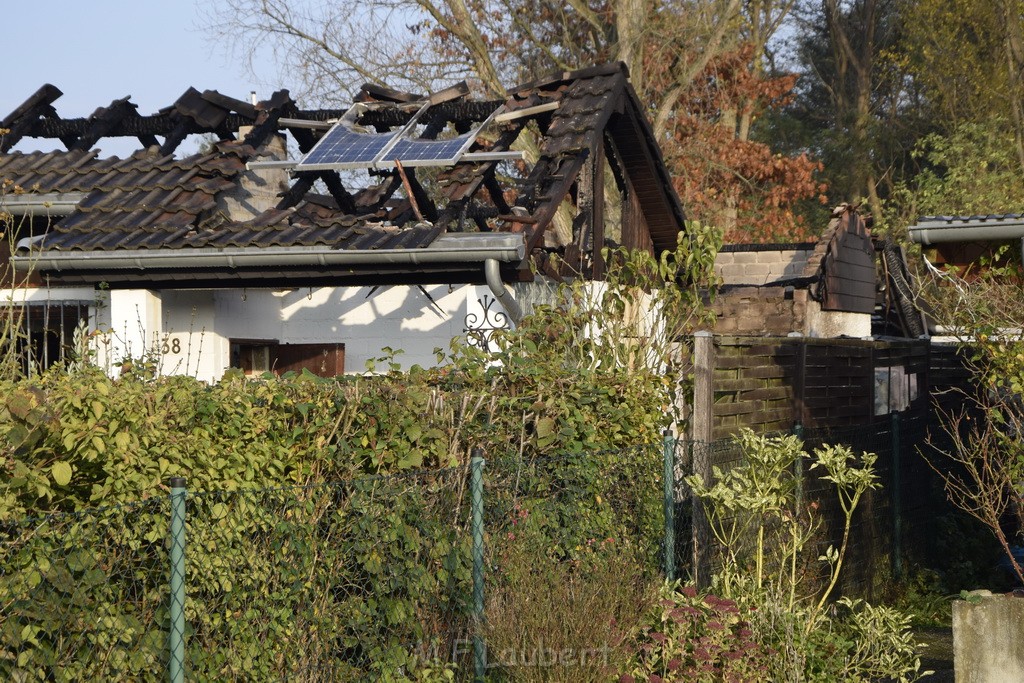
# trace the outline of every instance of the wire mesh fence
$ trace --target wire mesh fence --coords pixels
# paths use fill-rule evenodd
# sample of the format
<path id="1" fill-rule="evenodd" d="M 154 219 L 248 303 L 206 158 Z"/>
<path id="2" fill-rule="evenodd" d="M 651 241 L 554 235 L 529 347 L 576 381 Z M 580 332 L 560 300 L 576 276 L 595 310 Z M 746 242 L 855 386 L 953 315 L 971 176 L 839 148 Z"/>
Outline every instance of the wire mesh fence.
<path id="1" fill-rule="evenodd" d="M 225 491 L 189 494 L 188 574 L 185 619 L 187 624 L 186 675 L 189 680 L 286 680 L 309 681 L 372 680 L 386 673 L 413 668 L 415 656 L 437 657 L 453 651 L 452 644 L 465 631 L 470 580 L 465 467 L 446 471 L 360 479 L 335 484 L 250 491 Z"/>
<path id="2" fill-rule="evenodd" d="M 55 514 L 27 520 L 0 522 L 0 680 L 13 681 L 140 680 L 166 678 L 168 618 L 167 586 L 167 499 L 162 497 L 134 503 L 71 514 Z"/>
<path id="3" fill-rule="evenodd" d="M 840 587 L 843 593 L 872 599 L 884 582 L 902 577 L 909 560 L 925 557 L 925 538 L 911 530 L 924 528 L 930 515 L 943 506 L 941 492 L 936 493 L 935 477 L 924 456 L 929 426 L 924 416 L 909 412 L 884 415 L 867 424 L 835 428 L 797 429 L 766 435 L 778 437 L 790 435 L 800 438 L 807 456 L 795 460 L 791 474 L 795 505 L 815 520 L 815 544 L 821 552 L 842 542 L 844 519 L 835 484 L 825 478 L 825 471 L 813 468 L 814 452 L 825 445 L 847 445 L 856 456 L 872 452 L 879 457 L 873 466 L 879 485 L 865 493 L 852 519 L 849 547 L 850 561 L 846 563 Z M 696 578 L 707 577 L 724 561 L 719 544 L 706 520 L 700 518 L 700 502 L 694 499 L 686 477 L 699 476 L 710 484 L 715 478 L 713 472 L 725 472 L 747 462 L 739 442 L 726 439 L 709 443 L 680 440 L 676 447 L 676 562 Z M 819 564 L 806 569 L 824 573 L 826 568 Z"/>
<path id="4" fill-rule="evenodd" d="M 636 622 L 629 608 L 643 602 L 636 596 L 661 578 L 665 524 L 662 495 L 663 449 L 659 443 L 625 449 L 525 459 L 509 456 L 488 461 L 485 480 L 486 578 L 483 634 L 486 645 L 486 674 L 499 680 L 551 680 L 551 668 L 558 668 L 563 680 L 609 680 L 626 661 L 619 624 Z"/>
<path id="5" fill-rule="evenodd" d="M 727 470 L 744 462 L 743 450 L 731 439 L 704 444 L 672 439 L 631 448 L 526 459 L 502 454 L 465 466 L 304 486 L 201 492 L 172 481 L 171 493 L 133 504 L 0 524 L 0 677 L 4 680 L 247 680 L 350 681 L 414 675 L 426 668 L 449 670 L 458 680 L 506 675 L 558 651 L 584 677 L 604 677 L 622 663 L 616 623 L 629 623 L 623 593 L 652 586 L 666 575 L 695 576 L 701 562 L 709 573 L 721 558 L 707 524 L 701 525 L 685 477 Z M 855 429 L 804 432 L 807 450 L 825 442 L 877 452 L 880 483 L 854 521 L 846 594 L 869 591 L 878 565 L 895 568 L 908 545 L 905 532 L 928 508 L 915 498 L 923 485 L 915 481 L 924 426 L 902 417 Z M 816 505 L 823 520 L 822 543 L 835 543 L 837 501 L 817 472 L 798 460 L 792 474 L 801 505 Z M 562 642 L 532 642 L 530 633 L 553 633 L 542 625 L 565 622 L 582 626 L 559 631 Z"/>

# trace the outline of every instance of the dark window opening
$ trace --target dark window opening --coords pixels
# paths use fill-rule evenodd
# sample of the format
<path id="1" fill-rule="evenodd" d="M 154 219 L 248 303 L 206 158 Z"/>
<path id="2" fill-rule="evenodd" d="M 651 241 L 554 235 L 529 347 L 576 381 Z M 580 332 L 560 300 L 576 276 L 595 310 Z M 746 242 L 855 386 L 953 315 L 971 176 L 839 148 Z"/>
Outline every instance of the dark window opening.
<path id="1" fill-rule="evenodd" d="M 231 345 L 231 367 L 241 369 L 247 376 L 257 376 L 269 371 L 279 375 L 290 371 L 301 373 L 304 368 L 315 375 L 323 377 L 333 377 L 344 373 L 345 344 L 282 344 L 275 341 L 261 340 L 232 340 Z"/>
<path id="2" fill-rule="evenodd" d="M 13 341 L 22 371 L 27 376 L 31 376 L 71 357 L 75 351 L 74 335 L 77 328 L 87 326 L 89 322 L 89 304 L 84 302 L 55 304 L 51 302 L 39 304 L 9 305 L 0 316 L 7 343 Z"/>

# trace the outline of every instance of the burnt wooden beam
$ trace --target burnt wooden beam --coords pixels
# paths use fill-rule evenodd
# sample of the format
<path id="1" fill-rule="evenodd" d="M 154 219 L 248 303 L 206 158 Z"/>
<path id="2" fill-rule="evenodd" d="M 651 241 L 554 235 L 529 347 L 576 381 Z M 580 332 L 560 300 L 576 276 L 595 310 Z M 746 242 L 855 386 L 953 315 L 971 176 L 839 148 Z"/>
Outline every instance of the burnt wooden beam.
<path id="1" fill-rule="evenodd" d="M 472 200 L 476 193 L 489 177 L 493 180 L 497 162 L 478 163 L 472 177 L 468 182 L 461 182 L 460 177 L 466 166 L 458 165 L 441 173 L 438 179 L 444 185 L 443 181 L 450 179 L 456 181 L 444 187 L 443 197 L 448 200 L 448 204 L 441 212 L 439 220 L 443 225 L 450 222 L 463 210 L 463 206 Z M 521 120 L 503 130 L 497 141 L 491 146 L 490 151 L 503 151 L 508 150 L 518 137 L 525 125 L 525 120 Z"/>
<path id="2" fill-rule="evenodd" d="M 89 118 L 92 123 L 88 131 L 82 134 L 68 150 L 74 150 L 87 151 L 110 131 L 116 129 L 122 121 L 132 116 L 133 114 L 137 116 L 136 105 L 130 102 L 128 97 L 115 100 L 107 107 L 97 109 Z"/>
<path id="3" fill-rule="evenodd" d="M 190 120 L 179 114 L 175 113 L 176 125 L 166 133 L 164 142 L 161 146 L 159 152 L 162 155 L 169 155 L 173 153 L 190 132 Z"/>
<path id="4" fill-rule="evenodd" d="M 503 190 L 495 176 L 493 167 L 485 173 L 484 186 L 487 190 L 489 196 L 494 204 L 502 214 L 511 214 L 511 208 L 505 199 Z"/>
<path id="5" fill-rule="evenodd" d="M 588 154 L 581 154 L 577 156 L 561 159 L 556 171 L 549 176 L 556 181 L 546 187 L 544 195 L 538 198 L 538 206 L 534 214 L 537 219 L 537 223 L 527 239 L 527 249 L 528 253 L 540 245 L 547 227 L 555 215 L 563 199 L 568 193 L 576 177 L 586 161 Z"/>
<path id="6" fill-rule="evenodd" d="M 336 173 L 324 173 L 321 177 L 330 193 L 338 203 L 339 209 L 347 214 L 357 214 L 356 204 L 354 198 L 344 187 L 339 177 Z"/>
<path id="7" fill-rule="evenodd" d="M 260 111 L 255 124 L 248 134 L 244 137 L 244 143 L 256 147 L 261 146 L 265 141 L 278 132 L 278 119 L 282 117 L 296 112 L 295 106 L 287 90 L 281 90 L 274 93 L 269 100 L 260 103 L 257 107 Z"/>
<path id="8" fill-rule="evenodd" d="M 284 194 L 275 208 L 279 210 L 287 209 L 297 205 L 312 187 L 318 174 L 312 172 L 300 173 L 296 180 Z"/>
<path id="9" fill-rule="evenodd" d="M 418 207 L 424 219 L 433 223 L 438 221 L 438 213 L 437 206 L 418 180 L 414 167 L 405 169 L 404 170 L 405 177 L 412 194 L 415 206 Z"/>
<path id="10" fill-rule="evenodd" d="M 401 91 L 384 86 L 368 82 L 362 85 L 359 93 L 355 99 L 360 102 L 373 101 L 379 101 L 397 103 L 407 103 L 425 100 L 423 95 L 410 93 L 405 91 Z"/>
<path id="11" fill-rule="evenodd" d="M 449 122 L 463 121 L 470 123 L 484 122 L 504 101 L 489 101 L 483 102 L 456 100 L 433 105 L 417 120 L 426 125 L 438 123 L 443 126 Z M 365 112 L 356 120 L 360 125 L 391 128 L 404 125 L 413 117 L 415 111 L 405 111 L 397 107 L 388 107 Z"/>
<path id="12" fill-rule="evenodd" d="M 604 242 L 605 229 L 604 218 L 605 197 L 604 192 L 604 142 L 596 145 L 595 153 L 590 156 L 582 168 L 578 182 L 578 205 L 580 213 L 586 217 L 577 241 L 583 254 L 589 247 L 592 270 L 590 274 L 593 279 L 602 279 L 604 275 L 604 262 L 601 252 Z"/>
<path id="13" fill-rule="evenodd" d="M 176 129 L 183 117 L 175 112 L 125 119 L 115 128 L 108 133 L 105 137 L 129 137 L 152 136 L 166 137 Z M 91 125 L 89 118 L 61 119 L 54 116 L 50 118 L 42 118 L 27 123 L 23 136 L 48 139 L 62 139 L 67 137 L 73 140 L 87 132 Z M 240 128 L 253 125 L 253 120 L 237 114 L 229 114 L 223 123 L 214 128 L 208 128 L 186 118 L 187 126 L 186 134 L 220 133 L 236 133 Z"/>
<path id="14" fill-rule="evenodd" d="M 9 131 L 0 137 L 0 152 L 6 153 L 21 139 L 29 134 L 36 120 L 42 117 L 55 117 L 56 113 L 51 103 L 63 95 L 62 91 L 50 84 L 45 84 L 25 101 L 0 121 L 0 127 Z"/>
<path id="15" fill-rule="evenodd" d="M 195 120 L 185 117 L 189 121 L 186 134 L 216 133 L 236 133 L 240 127 L 252 126 L 256 117 L 250 115 L 254 107 L 242 101 L 220 95 L 213 90 L 194 95 L 212 112 Z M 20 119 L 20 136 L 53 139 L 69 138 L 73 141 L 87 132 L 93 123 L 87 117 L 60 118 L 48 103 L 37 103 L 37 111 L 26 117 L 27 109 L 15 118 L 21 107 L 9 116 L 12 120 L 1 127 L 13 129 L 13 119 Z M 435 126 L 439 133 L 450 121 L 483 122 L 502 102 L 470 102 L 454 101 L 441 103 L 430 108 L 418 121 L 428 128 Z M 105 137 L 169 136 L 179 127 L 182 112 L 172 107 L 157 114 L 134 117 L 123 121 L 108 132 Z M 363 113 L 358 122 L 362 125 L 390 128 L 406 124 L 413 114 L 394 108 Z M 342 109 L 323 109 L 319 110 L 295 110 L 289 117 L 317 121 L 325 121 L 342 118 L 346 111 Z M 223 117 L 211 115 L 213 111 L 231 103 L 240 107 L 245 106 L 245 112 L 227 112 Z M 60 96 L 60 91 L 55 88 L 51 91 L 44 86 L 44 95 L 52 96 L 51 102 Z M 196 112 L 199 105 L 194 102 L 189 111 Z"/>

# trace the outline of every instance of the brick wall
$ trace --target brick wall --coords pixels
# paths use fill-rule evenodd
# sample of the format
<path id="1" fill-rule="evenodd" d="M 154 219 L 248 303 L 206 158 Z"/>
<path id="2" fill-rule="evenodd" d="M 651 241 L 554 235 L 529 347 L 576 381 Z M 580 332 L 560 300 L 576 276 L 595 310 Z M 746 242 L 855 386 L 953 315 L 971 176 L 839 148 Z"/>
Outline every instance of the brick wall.
<path id="1" fill-rule="evenodd" d="M 807 318 L 808 294 L 807 290 L 777 287 L 739 287 L 720 294 L 712 303 L 717 317 L 715 328 L 715 333 L 729 335 L 767 335 L 784 337 L 792 332 L 803 333 Z"/>
<path id="2" fill-rule="evenodd" d="M 716 336 L 716 355 L 714 375 L 715 398 L 713 435 L 716 439 L 726 437 L 745 425 L 759 432 L 790 430 L 798 421 L 808 428 L 834 428 L 867 424 L 875 418 L 875 368 L 898 367 L 908 374 L 915 375 L 918 392 L 910 407 L 913 411 L 927 408 L 929 344 L 919 340 L 879 341 L 852 339 L 836 339 Z"/>

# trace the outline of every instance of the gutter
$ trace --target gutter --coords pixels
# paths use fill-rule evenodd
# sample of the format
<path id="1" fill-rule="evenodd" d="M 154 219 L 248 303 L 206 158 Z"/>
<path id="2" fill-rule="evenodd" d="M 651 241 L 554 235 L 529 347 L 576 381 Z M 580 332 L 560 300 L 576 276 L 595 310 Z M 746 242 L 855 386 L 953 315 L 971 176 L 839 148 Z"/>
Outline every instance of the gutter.
<path id="1" fill-rule="evenodd" d="M 77 271 L 181 269 L 188 270 L 222 268 L 308 266 L 410 265 L 440 263 L 483 263 L 490 259 L 508 263 L 521 261 L 525 256 L 525 244 L 521 236 L 510 234 L 464 236 L 442 235 L 428 247 L 411 249 L 345 250 L 323 246 L 303 247 L 265 247 L 149 249 L 105 251 L 39 251 L 28 253 L 38 242 L 38 238 L 27 238 L 18 242 L 17 255 L 12 258 L 16 270 L 26 272 L 31 269 L 56 272 Z"/>
<path id="2" fill-rule="evenodd" d="M 0 209 L 15 216 L 65 216 L 74 211 L 87 195 L 86 193 L 25 193 L 23 194 L 8 194 L 0 199 Z"/>
<path id="3" fill-rule="evenodd" d="M 972 221 L 926 220 L 908 228 L 913 242 L 928 245 L 940 243 L 1024 239 L 1024 220 L 1012 220 L 1000 219 L 982 220 L 976 219 Z"/>
<path id="4" fill-rule="evenodd" d="M 19 240 L 12 262 L 17 271 L 41 270 L 56 273 L 82 271 L 154 270 L 173 269 L 192 271 L 215 268 L 232 270 L 249 267 L 408 265 L 448 263 L 483 263 L 486 284 L 515 324 L 523 317 L 520 309 L 500 278 L 500 263 L 518 263 L 526 257 L 526 246 L 522 235 L 503 233 L 471 235 L 442 235 L 427 247 L 408 249 L 346 250 L 323 246 L 305 247 L 281 247 L 193 248 L 62 252 L 38 250 L 44 238 L 40 236 Z"/>

